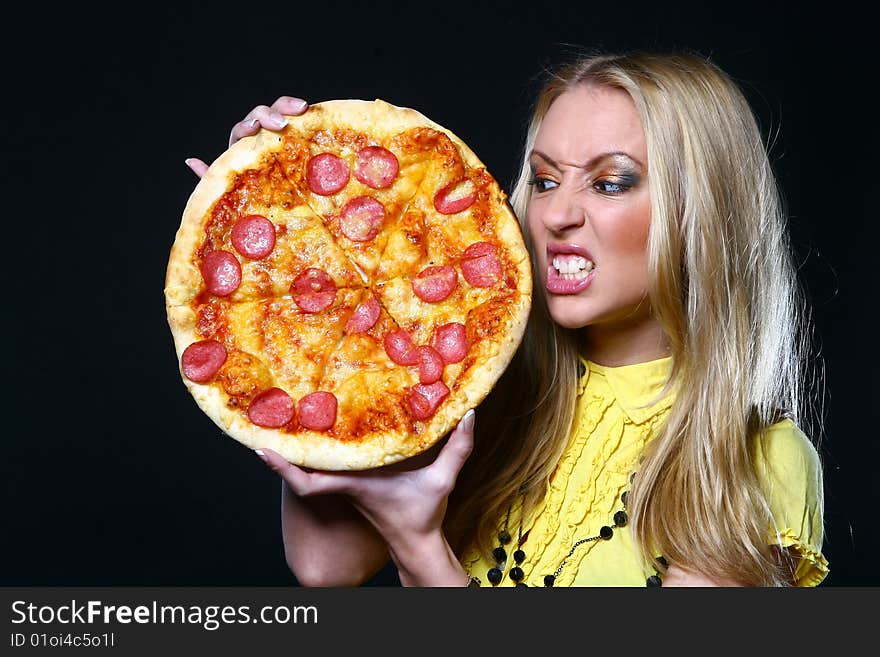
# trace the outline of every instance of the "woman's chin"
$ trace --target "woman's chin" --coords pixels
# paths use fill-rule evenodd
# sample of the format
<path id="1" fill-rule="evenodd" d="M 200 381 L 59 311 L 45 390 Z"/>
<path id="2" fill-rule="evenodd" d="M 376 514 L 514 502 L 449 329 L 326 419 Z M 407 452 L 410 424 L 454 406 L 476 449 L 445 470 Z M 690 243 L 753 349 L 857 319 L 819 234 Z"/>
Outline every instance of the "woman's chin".
<path id="1" fill-rule="evenodd" d="M 580 312 L 570 308 L 554 308 L 554 304 L 549 304 L 550 315 L 553 321 L 560 326 L 569 329 L 576 329 L 585 327 L 592 323 L 595 319 L 592 313 Z"/>

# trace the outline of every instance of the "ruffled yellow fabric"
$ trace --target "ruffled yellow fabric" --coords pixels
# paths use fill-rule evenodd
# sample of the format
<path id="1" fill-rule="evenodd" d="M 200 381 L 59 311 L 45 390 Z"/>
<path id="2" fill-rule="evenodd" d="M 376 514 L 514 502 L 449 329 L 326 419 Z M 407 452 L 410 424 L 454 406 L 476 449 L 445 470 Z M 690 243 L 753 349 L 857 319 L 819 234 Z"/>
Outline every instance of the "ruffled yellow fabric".
<path id="1" fill-rule="evenodd" d="M 660 430 L 674 399 L 674 391 L 663 391 L 671 364 L 670 357 L 623 367 L 606 367 L 584 360 L 585 372 L 578 384 L 579 397 L 572 438 L 551 480 L 544 501 L 523 524 L 525 561 L 521 566 L 528 586 L 543 586 L 544 575 L 556 575 L 555 586 L 645 586 L 646 578 L 655 572 L 643 569 L 627 529 L 616 529 L 611 540 L 588 541 L 571 550 L 578 540 L 598 536 L 601 526 L 613 526 L 614 512 L 624 509 L 621 500 L 644 446 Z M 769 428 L 761 444 L 771 449 L 759 449 L 760 473 L 770 485 L 770 503 L 777 526 L 785 528 L 777 535 L 775 529 L 768 542 L 794 546 L 801 559 L 798 569 L 798 585 L 817 585 L 827 573 L 827 564 L 819 551 L 821 546 L 821 474 L 818 487 L 794 486 L 801 494 L 791 494 L 792 486 L 783 486 L 778 477 L 787 474 L 763 465 L 805 447 L 800 438 L 789 437 L 794 425 Z M 474 551 L 463 557 L 462 566 L 488 586 L 487 571 L 495 565 Z M 508 563 L 500 586 L 515 586 L 508 574 L 519 529 L 518 509 L 513 510 L 508 528 L 515 541 L 508 546 Z M 818 509 L 818 513 L 802 512 L 800 522 L 794 523 L 797 509 Z M 815 481 L 815 471 L 800 477 L 801 482 Z M 797 457 L 802 465 L 810 462 L 807 454 Z"/>
<path id="2" fill-rule="evenodd" d="M 768 531 L 767 543 L 789 548 L 799 560 L 794 577 L 798 586 L 815 586 L 822 582 L 829 572 L 828 562 L 821 553 L 823 534 L 823 482 L 821 465 L 816 451 L 809 440 L 791 420 L 785 420 L 767 428 L 756 442 L 755 466 L 762 488 L 767 496 L 774 524 Z"/>
<path id="3" fill-rule="evenodd" d="M 819 585 L 825 578 L 829 571 L 829 565 L 822 553 L 811 547 L 790 529 L 783 529 L 778 534 L 774 532 L 768 535 L 768 543 L 787 548 L 792 551 L 798 562 L 794 575 L 795 585 L 802 587 L 810 587 Z"/>

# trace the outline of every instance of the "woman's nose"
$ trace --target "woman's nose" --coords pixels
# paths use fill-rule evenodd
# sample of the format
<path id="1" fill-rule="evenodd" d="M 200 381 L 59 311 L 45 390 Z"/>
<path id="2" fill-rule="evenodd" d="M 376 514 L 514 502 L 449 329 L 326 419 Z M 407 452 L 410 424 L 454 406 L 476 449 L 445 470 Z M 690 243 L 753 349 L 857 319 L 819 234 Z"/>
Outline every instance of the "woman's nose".
<path id="1" fill-rule="evenodd" d="M 553 232 L 560 233 L 582 226 L 585 221 L 585 211 L 572 194 L 561 188 L 557 188 L 552 195 L 545 203 L 542 212 L 541 220 L 546 227 Z"/>

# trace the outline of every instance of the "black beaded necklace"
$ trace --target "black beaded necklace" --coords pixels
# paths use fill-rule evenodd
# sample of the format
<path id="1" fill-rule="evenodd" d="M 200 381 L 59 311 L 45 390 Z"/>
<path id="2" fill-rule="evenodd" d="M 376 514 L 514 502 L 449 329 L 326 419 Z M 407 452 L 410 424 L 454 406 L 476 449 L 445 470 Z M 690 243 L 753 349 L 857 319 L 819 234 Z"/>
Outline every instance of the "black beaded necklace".
<path id="1" fill-rule="evenodd" d="M 626 511 L 628 491 L 624 491 L 620 497 L 623 508 L 614 513 L 612 525 L 601 526 L 598 535 L 580 539 L 574 543 L 553 574 L 544 575 L 543 581 L 544 587 L 553 587 L 568 560 L 582 544 L 599 540 L 611 540 L 615 530 L 626 526 L 628 519 Z M 504 546 L 509 545 L 512 539 L 508 529 L 512 506 L 507 511 L 504 525 L 498 535 L 499 544 L 493 551 L 493 557 L 497 564 L 487 572 L 487 579 L 494 587 L 502 581 L 507 560 L 507 552 Z M 511 568 L 508 574 L 517 586 L 529 586 L 523 581 L 525 576 L 521 566 L 527 558 L 523 550 L 522 519 L 520 516 L 517 547 L 512 556 L 517 565 Z M 663 586 L 659 570 L 654 574 L 646 579 L 646 586 L 651 587 Z M 586 367 L 579 360 L 577 367 L 579 381 L 586 375 Z M 482 584 L 479 578 L 469 576 L 468 587 L 478 587 Z M 661 555 L 654 559 L 664 569 L 668 567 L 668 563 Z M 630 477 L 630 484 L 635 476 L 634 472 Z"/>
<path id="2" fill-rule="evenodd" d="M 598 535 L 579 539 L 573 545 L 553 574 L 544 575 L 543 581 L 544 587 L 553 587 L 568 560 L 582 544 L 598 540 L 608 540 L 613 537 L 614 529 L 625 527 L 629 519 L 626 513 L 627 491 L 620 496 L 624 508 L 614 513 L 613 518 L 613 524 L 600 527 Z M 512 507 L 508 509 L 503 528 L 498 534 L 499 544 L 493 551 L 493 557 L 496 562 L 496 566 L 488 570 L 487 577 L 490 583 L 494 586 L 502 582 L 507 556 L 507 552 L 504 546 L 508 545 L 512 539 L 508 529 Z M 528 586 L 524 581 L 524 572 L 521 567 L 526 557 L 525 553 L 522 549 L 523 542 L 522 529 L 522 518 L 520 516 L 517 545 L 517 550 L 513 553 L 513 558 L 517 565 L 511 568 L 508 574 L 517 586 Z M 662 585 L 662 580 L 658 571 L 646 579 L 646 587 L 657 587 Z M 661 556 L 655 559 L 662 567 L 667 567 L 667 561 Z M 479 586 L 479 579 L 471 577 L 471 585 Z"/>

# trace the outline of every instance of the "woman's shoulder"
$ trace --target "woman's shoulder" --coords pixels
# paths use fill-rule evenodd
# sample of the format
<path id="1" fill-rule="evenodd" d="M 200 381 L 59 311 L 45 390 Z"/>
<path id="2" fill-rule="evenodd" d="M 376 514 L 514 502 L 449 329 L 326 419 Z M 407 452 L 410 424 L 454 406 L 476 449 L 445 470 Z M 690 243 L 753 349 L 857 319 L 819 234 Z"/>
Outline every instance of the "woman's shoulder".
<path id="1" fill-rule="evenodd" d="M 790 419 L 785 419 L 767 427 L 758 433 L 755 442 L 754 457 L 759 474 L 763 471 L 775 471 L 781 469 L 787 478 L 798 470 L 805 475 L 809 473 L 814 474 L 821 471 L 819 454 L 814 444 L 798 425 Z"/>
<path id="2" fill-rule="evenodd" d="M 766 496 L 773 525 L 768 534 L 768 543 L 788 548 L 797 558 L 797 566 L 793 578 L 798 585 L 818 585 L 828 573 L 828 562 L 822 554 L 824 504 L 822 466 L 818 452 L 810 438 L 790 418 L 769 426 L 759 433 L 755 442 L 755 471 Z"/>

